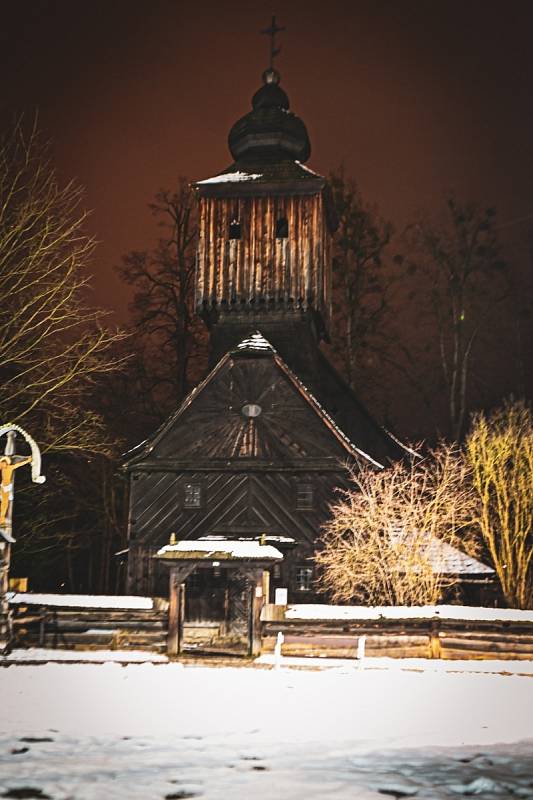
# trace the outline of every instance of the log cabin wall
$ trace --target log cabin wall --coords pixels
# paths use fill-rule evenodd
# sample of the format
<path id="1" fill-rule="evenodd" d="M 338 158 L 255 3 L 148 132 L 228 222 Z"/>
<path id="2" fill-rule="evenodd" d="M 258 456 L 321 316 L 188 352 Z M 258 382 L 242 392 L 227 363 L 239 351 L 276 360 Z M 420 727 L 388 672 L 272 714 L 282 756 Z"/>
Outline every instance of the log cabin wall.
<path id="1" fill-rule="evenodd" d="M 196 278 L 197 306 L 200 311 L 215 306 L 220 310 L 241 310 L 246 307 L 257 311 L 262 306 L 269 309 L 316 309 L 327 319 L 330 313 L 331 280 L 330 267 L 330 236 L 327 228 L 323 194 L 287 196 L 282 195 L 233 197 L 225 198 L 204 196 L 199 199 L 200 225 Z M 279 220 L 286 220 L 288 225 L 288 237 L 276 236 L 276 225 Z M 230 238 L 230 226 L 234 222 L 240 223 L 240 238 Z"/>

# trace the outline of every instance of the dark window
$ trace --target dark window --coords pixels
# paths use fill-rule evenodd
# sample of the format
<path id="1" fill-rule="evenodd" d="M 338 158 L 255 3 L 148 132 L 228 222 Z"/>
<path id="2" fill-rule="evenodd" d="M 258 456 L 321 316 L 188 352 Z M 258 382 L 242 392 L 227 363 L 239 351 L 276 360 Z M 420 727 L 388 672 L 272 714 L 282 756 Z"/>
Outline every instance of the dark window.
<path id="1" fill-rule="evenodd" d="M 295 572 L 296 586 L 296 590 L 301 591 L 310 591 L 312 587 L 313 571 L 312 567 L 303 567 L 297 567 Z"/>
<path id="2" fill-rule="evenodd" d="M 305 483 L 299 483 L 296 488 L 296 510 L 307 510 L 313 508 L 314 500 L 313 484 Z"/>
<path id="3" fill-rule="evenodd" d="M 201 577 L 199 569 L 195 569 L 186 579 L 188 589 L 196 589 L 202 585 Z"/>
<path id="4" fill-rule="evenodd" d="M 276 222 L 276 238 L 288 238 L 289 232 L 288 220 L 284 217 L 279 217 Z"/>
<path id="5" fill-rule="evenodd" d="M 184 508 L 200 508 L 202 504 L 202 488 L 200 484 L 196 483 L 186 483 L 184 491 Z"/>
<path id="6" fill-rule="evenodd" d="M 229 229 L 228 238 L 231 240 L 241 240 L 241 223 L 237 220 L 239 219 L 233 218 L 229 225 Z"/>

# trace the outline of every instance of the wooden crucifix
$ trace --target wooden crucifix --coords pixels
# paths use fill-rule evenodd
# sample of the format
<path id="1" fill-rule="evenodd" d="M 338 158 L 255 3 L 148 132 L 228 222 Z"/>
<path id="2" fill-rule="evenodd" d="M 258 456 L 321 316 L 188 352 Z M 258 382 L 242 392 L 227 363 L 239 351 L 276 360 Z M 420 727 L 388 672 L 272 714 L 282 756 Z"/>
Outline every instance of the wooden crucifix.
<path id="1" fill-rule="evenodd" d="M 7 541 L 12 541 L 12 518 L 14 494 L 14 474 L 17 469 L 28 464 L 32 464 L 32 480 L 36 483 L 44 483 L 45 477 L 40 472 L 40 452 L 34 440 L 21 428 L 15 425 L 0 426 L 0 438 L 5 434 L 7 439 L 4 453 L 0 457 L 0 530 Z M 25 456 L 15 454 L 15 441 L 17 433 L 21 434 L 30 447 L 31 455 Z"/>
<path id="2" fill-rule="evenodd" d="M 270 26 L 261 31 L 262 34 L 270 36 L 270 69 L 274 69 L 274 58 L 280 53 L 281 49 L 280 47 L 276 47 L 276 34 L 285 30 L 285 27 L 281 27 L 277 25 L 275 16 L 274 14 Z"/>
<path id="3" fill-rule="evenodd" d="M 44 483 L 45 477 L 40 474 L 41 462 L 40 451 L 34 440 L 20 426 L 9 424 L 0 426 L 0 438 L 5 435 L 7 439 L 4 452 L 0 457 L 0 653 L 9 650 L 12 630 L 10 610 L 7 595 L 9 587 L 9 577 L 11 554 L 11 546 L 15 541 L 12 534 L 13 528 L 13 507 L 15 471 L 21 467 L 31 464 L 32 481 L 36 483 Z M 17 433 L 21 434 L 29 446 L 31 455 L 17 455 L 15 441 Z"/>

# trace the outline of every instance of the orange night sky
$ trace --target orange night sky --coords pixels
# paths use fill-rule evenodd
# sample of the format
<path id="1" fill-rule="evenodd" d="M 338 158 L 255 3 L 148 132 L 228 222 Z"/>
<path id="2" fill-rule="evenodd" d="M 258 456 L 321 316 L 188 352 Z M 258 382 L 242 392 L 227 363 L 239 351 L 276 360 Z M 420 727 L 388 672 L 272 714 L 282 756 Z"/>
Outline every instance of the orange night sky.
<path id="1" fill-rule="evenodd" d="M 361 0 L 357 2 L 286 2 L 275 8 L 267 2 L 180 2 L 168 0 L 31 0 L 21 0 L 16 4 L 3 4 L 0 37 L 3 83 L 0 113 L 4 123 L 16 112 L 32 113 L 37 109 L 63 179 L 77 178 L 86 188 L 86 205 L 93 210 L 90 227 L 100 242 L 94 266 L 96 301 L 124 315 L 128 299 L 113 269 L 124 252 L 151 246 L 157 233 L 147 207 L 158 187 L 171 188 L 179 175 L 202 179 L 231 163 L 225 140 L 231 124 L 247 111 L 267 62 L 268 40 L 258 34 L 274 13 L 287 30 L 281 36 L 282 51 L 277 63 L 293 109 L 307 124 L 313 149 L 309 165 L 324 173 L 343 162 L 366 196 L 400 229 L 421 210 L 436 211 L 444 191 L 454 189 L 460 198 L 478 200 L 497 206 L 503 232 L 512 244 L 512 255 L 525 263 L 525 248 L 533 220 L 533 87 L 532 8 L 531 3 L 470 0 Z"/>

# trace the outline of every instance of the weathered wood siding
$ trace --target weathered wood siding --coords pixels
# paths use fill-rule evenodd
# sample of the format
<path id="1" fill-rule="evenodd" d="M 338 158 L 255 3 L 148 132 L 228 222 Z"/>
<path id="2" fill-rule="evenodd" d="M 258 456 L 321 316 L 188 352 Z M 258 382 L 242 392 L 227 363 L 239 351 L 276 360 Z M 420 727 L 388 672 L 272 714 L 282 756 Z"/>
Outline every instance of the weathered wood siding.
<path id="1" fill-rule="evenodd" d="M 200 225 L 197 264 L 196 295 L 198 308 L 204 308 L 213 304 L 248 305 L 255 307 L 261 303 L 302 308 L 314 307 L 328 317 L 330 300 L 330 239 L 325 218 L 323 194 L 314 195 L 226 198 L 200 197 Z M 276 221 L 282 217 L 288 220 L 288 238 L 276 238 Z M 241 239 L 229 239 L 229 227 L 232 220 L 238 220 L 241 226 Z"/>
<path id="2" fill-rule="evenodd" d="M 496 659 L 531 660 L 533 656 L 533 622 L 504 622 L 493 620 L 401 619 L 357 620 L 308 620 L 288 619 L 273 621 L 268 619 L 271 609 L 267 608 L 263 625 L 263 650 L 273 650 L 278 631 L 287 638 L 281 652 L 285 655 L 314 656 L 355 656 L 358 638 L 366 635 L 365 655 L 372 657 L 466 659 Z M 350 652 L 340 652 L 339 648 Z"/>
<path id="3" fill-rule="evenodd" d="M 121 609 L 59 606 L 28 603 L 13 605 L 15 646 L 20 647 L 42 647 L 60 649 L 88 650 L 95 649 L 132 650 L 144 649 L 162 653 L 166 651 L 166 639 L 168 624 L 168 603 L 160 599 L 154 603 L 154 608 L 149 610 L 125 608 Z"/>
<path id="4" fill-rule="evenodd" d="M 132 483 L 129 570 L 127 591 L 136 594 L 163 594 L 167 592 L 168 571 L 152 558 L 159 548 L 168 542 L 170 533 L 175 532 L 179 538 L 197 538 L 210 535 L 243 536 L 277 535 L 292 537 L 299 545 L 287 555 L 281 566 L 279 581 L 271 585 L 291 586 L 294 582 L 296 565 L 305 563 L 313 554 L 318 533 L 329 512 L 329 504 L 335 495 L 335 488 L 345 483 L 345 475 L 340 471 L 300 471 L 295 476 L 292 472 L 272 469 L 255 470 L 251 464 L 236 473 L 230 467 L 225 471 L 208 470 L 175 472 L 144 472 Z M 194 509 L 184 508 L 184 485 L 191 482 L 202 484 L 202 508 Z M 297 486 L 300 481 L 312 485 L 314 492 L 314 503 L 311 509 L 297 510 Z"/>
<path id="5" fill-rule="evenodd" d="M 131 536 L 135 543 L 158 548 L 167 543 L 171 532 L 176 532 L 179 538 L 196 538 L 207 535 L 258 535 L 264 534 L 291 536 L 304 543 L 314 544 L 318 528 L 328 515 L 328 505 L 341 478 L 338 473 L 300 473 L 298 479 L 314 488 L 313 509 L 297 510 L 297 480 L 289 473 L 274 471 L 255 471 L 251 468 L 236 475 L 233 471 L 219 472 L 144 473 L 134 484 L 132 491 L 132 509 Z M 184 508 L 184 485 L 190 482 L 199 483 L 203 488 L 202 508 Z"/>
<path id="6" fill-rule="evenodd" d="M 245 358 L 239 357 L 229 359 L 216 373 L 208 385 L 194 397 L 177 421 L 155 445 L 150 455 L 150 462 L 155 466 L 158 462 L 164 465 L 173 460 L 186 461 L 193 467 L 202 461 L 218 460 L 226 465 L 230 460 L 242 465 L 244 459 L 258 459 L 281 464 L 297 461 L 302 469 L 309 460 L 320 459 L 320 467 L 346 461 L 348 453 L 342 439 L 336 436 L 334 430 L 323 422 L 288 375 L 280 368 L 273 357 Z M 241 411 L 246 403 L 258 404 L 262 410 L 257 418 L 246 418 Z"/>
<path id="7" fill-rule="evenodd" d="M 345 465 L 350 453 L 331 422 L 325 422 L 273 356 L 239 357 L 227 359 L 153 444 L 148 455 L 131 467 L 130 519 L 128 591 L 141 594 L 158 592 L 163 580 L 161 571 L 151 556 L 169 540 L 170 533 L 175 532 L 178 538 L 196 538 L 209 535 L 241 536 L 278 535 L 292 537 L 299 545 L 283 565 L 281 579 L 291 582 L 293 566 L 311 557 L 322 524 L 327 518 L 336 487 L 345 485 L 347 477 Z M 314 494 L 312 509 L 297 509 L 297 488 L 299 484 L 312 485 Z M 185 508 L 185 486 L 189 483 L 201 486 L 201 507 Z M 257 418 L 247 418 L 241 413 L 244 403 L 259 404 L 261 412 Z"/>

